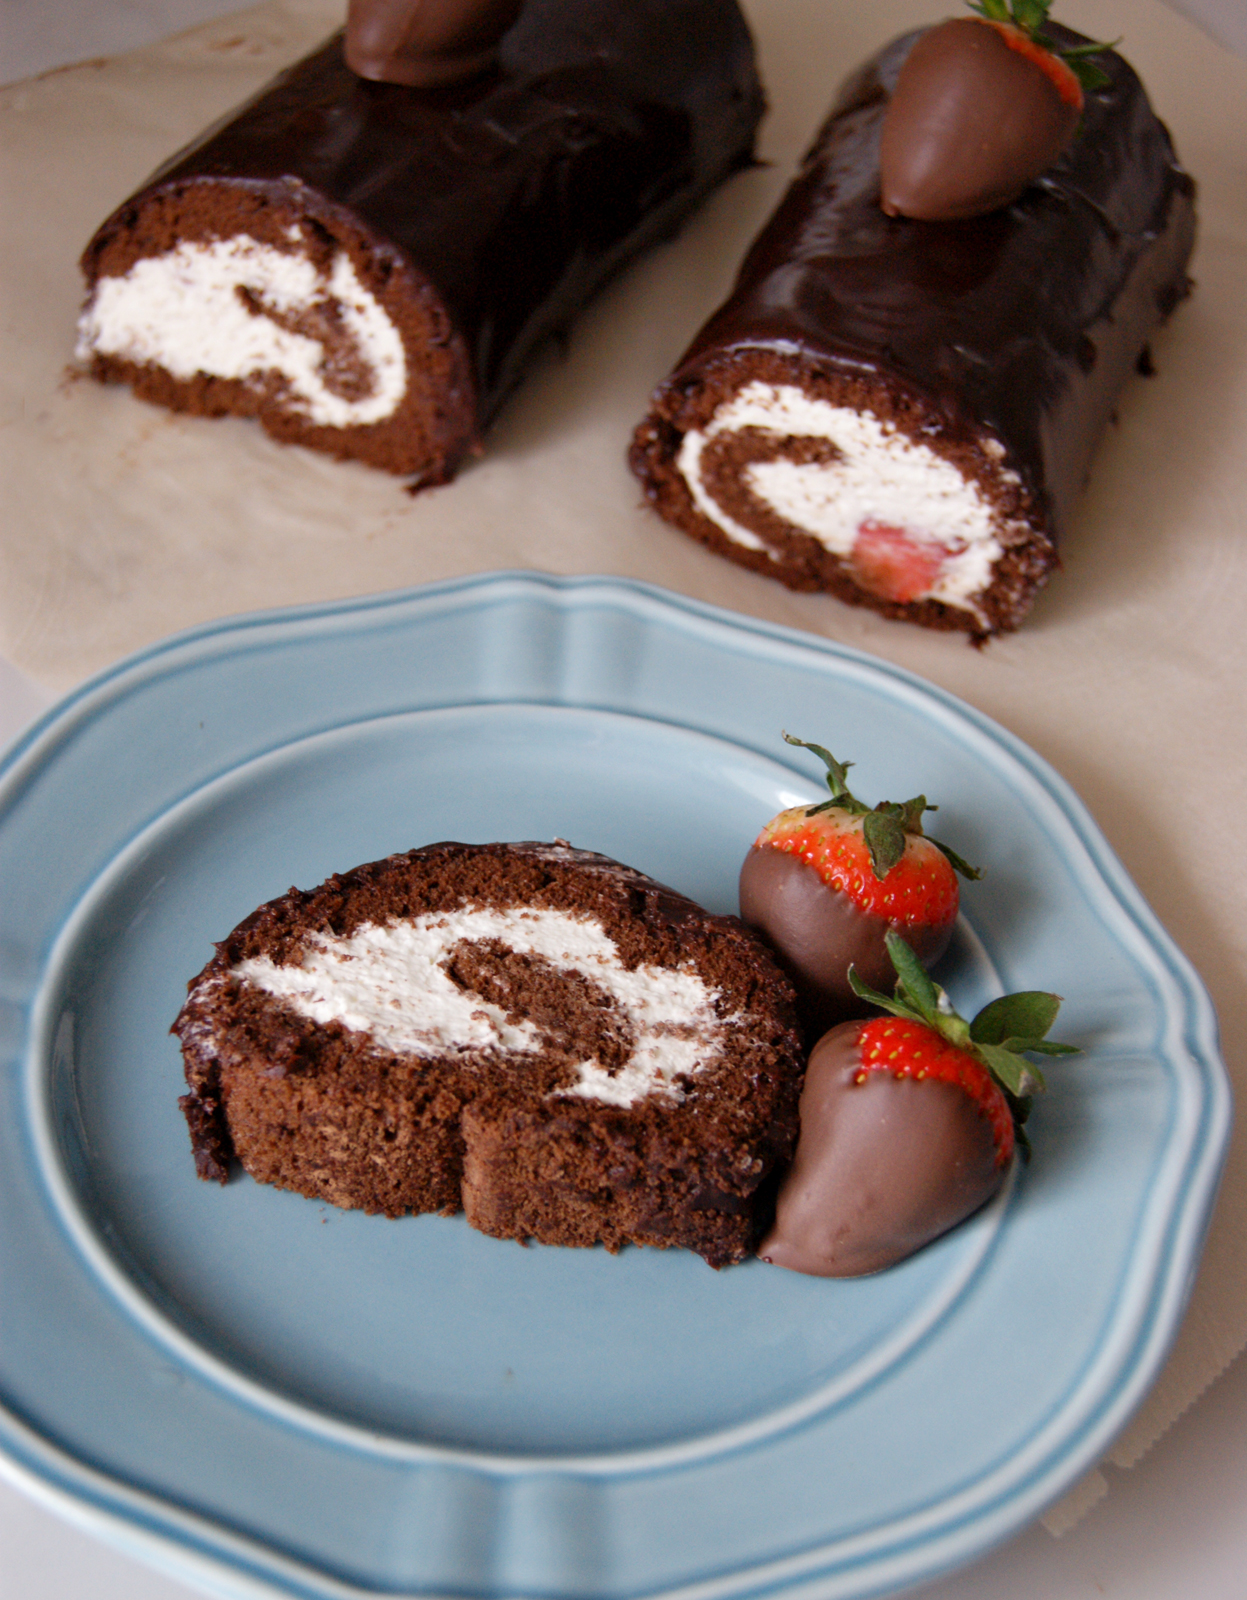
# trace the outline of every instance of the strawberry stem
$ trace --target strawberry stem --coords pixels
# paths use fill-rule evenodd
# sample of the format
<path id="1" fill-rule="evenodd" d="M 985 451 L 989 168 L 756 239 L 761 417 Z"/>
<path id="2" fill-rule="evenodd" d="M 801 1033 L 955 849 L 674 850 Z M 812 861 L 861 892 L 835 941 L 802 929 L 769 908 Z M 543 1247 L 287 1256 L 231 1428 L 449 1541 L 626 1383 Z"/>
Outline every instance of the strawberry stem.
<path id="1" fill-rule="evenodd" d="M 986 21 L 1016 28 L 1036 44 L 1066 64 L 1074 74 L 1083 90 L 1103 88 L 1111 81 L 1106 73 L 1088 58 L 1112 49 L 1121 42 L 1120 38 L 1111 42 L 1089 42 L 1083 45 L 1059 48 L 1054 40 L 1043 32 L 1053 0 L 967 0 L 968 8 Z"/>
<path id="2" fill-rule="evenodd" d="M 825 780 L 833 798 L 807 811 L 808 815 L 838 806 L 857 814 L 865 812 L 869 809 L 855 798 L 848 789 L 846 775 L 853 762 L 841 763 L 824 747 L 800 739 L 783 732 L 783 738 L 789 744 L 808 749 L 817 755 L 827 766 Z"/>
<path id="3" fill-rule="evenodd" d="M 853 763 L 840 763 L 825 747 L 791 736 L 785 731 L 782 736 L 788 744 L 810 750 L 823 761 L 827 769 L 825 777 L 831 798 L 807 809 L 806 815 L 811 816 L 833 809 L 843 809 L 851 815 L 864 816 L 863 833 L 876 879 L 883 880 L 904 855 L 906 836 L 926 837 L 921 820 L 924 812 L 938 810 L 922 794 L 902 803 L 883 801 L 871 809 L 853 795 L 847 785 L 847 772 Z M 978 880 L 982 874 L 941 841 L 932 838 L 932 843 L 942 852 L 956 871 L 968 880 Z"/>

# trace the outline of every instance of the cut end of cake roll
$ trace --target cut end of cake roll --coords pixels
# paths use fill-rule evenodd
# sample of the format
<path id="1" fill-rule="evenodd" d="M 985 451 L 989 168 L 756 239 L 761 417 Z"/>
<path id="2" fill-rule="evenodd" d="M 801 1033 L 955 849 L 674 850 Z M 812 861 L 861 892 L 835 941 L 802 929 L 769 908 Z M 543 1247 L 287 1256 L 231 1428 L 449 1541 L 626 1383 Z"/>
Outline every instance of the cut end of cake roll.
<path id="1" fill-rule="evenodd" d="M 204 177 L 155 187 L 123 207 L 99 231 L 82 259 L 89 291 L 78 329 L 77 359 L 100 381 L 128 384 L 140 398 L 198 416 L 254 415 L 275 439 L 355 459 L 428 485 L 445 482 L 478 444 L 469 360 L 437 295 L 400 253 L 321 203 L 297 180 L 257 182 Z"/>
<path id="2" fill-rule="evenodd" d="M 1002 444 L 987 431 L 976 437 L 950 433 L 932 406 L 896 385 L 793 351 L 742 344 L 682 370 L 658 391 L 649 414 L 636 431 L 630 459 L 652 505 L 669 521 L 720 554 L 797 589 L 828 591 L 843 600 L 939 629 L 965 631 L 978 640 L 1016 627 L 1057 561 L 1056 550 Z"/>

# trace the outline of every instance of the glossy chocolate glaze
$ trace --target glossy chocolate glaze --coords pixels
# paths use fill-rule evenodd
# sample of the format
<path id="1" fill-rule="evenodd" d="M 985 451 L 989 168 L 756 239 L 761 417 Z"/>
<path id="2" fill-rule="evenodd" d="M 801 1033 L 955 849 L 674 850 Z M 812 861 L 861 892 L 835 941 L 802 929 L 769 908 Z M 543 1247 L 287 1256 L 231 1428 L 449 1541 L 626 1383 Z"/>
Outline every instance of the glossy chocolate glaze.
<path id="1" fill-rule="evenodd" d="M 500 39 L 515 21 L 524 0 L 349 0 L 345 36 L 345 60 L 353 72 L 370 80 L 424 87 L 460 81 L 483 71 L 496 61 Z"/>
<path id="2" fill-rule="evenodd" d="M 898 1078 L 886 1071 L 872 1071 L 858 1084 L 860 1022 L 848 1022 L 825 1035 L 811 1055 L 800 1103 L 800 1132 L 796 1154 L 779 1190 L 775 1223 L 757 1249 L 761 1259 L 797 1272 L 826 1277 L 853 1277 L 879 1271 L 909 1256 L 978 1210 L 1000 1188 L 1006 1169 L 998 1166 L 990 1124 L 965 1093 L 953 1085 Z"/>
<path id="3" fill-rule="evenodd" d="M 872 1009 L 854 994 L 846 977 L 851 964 L 865 983 L 890 995 L 896 975 L 884 941 L 890 927 L 904 938 L 925 965 L 938 960 L 950 943 L 954 924 L 937 927 L 891 922 L 867 915 L 844 894 L 827 886 L 812 867 L 781 849 L 752 846 L 741 869 L 739 892 L 742 919 L 763 934 L 788 968 L 798 992 L 798 1009 L 807 1040 L 812 1041 L 839 1022 L 869 1014 Z"/>
<path id="4" fill-rule="evenodd" d="M 1010 47 L 999 29 L 974 18 L 954 18 L 921 34 L 902 66 L 880 135 L 881 202 L 886 213 L 930 220 L 951 220 L 982 214 L 1013 201 L 1059 157 L 1073 135 L 1079 120 L 1078 108 L 1063 100 L 1052 80 L 1021 52 Z"/>
<path id="5" fill-rule="evenodd" d="M 341 31 L 169 161 L 100 228 L 82 260 L 90 284 L 110 243 L 131 226 L 144 199 L 211 180 L 363 230 L 378 260 L 411 267 L 449 317 L 448 343 L 459 351 L 469 395 L 446 397 L 446 411 L 468 418 L 448 453 L 449 469 L 479 444 L 479 432 L 517 381 L 535 345 L 566 327 L 589 295 L 638 250 L 669 233 L 726 176 L 751 162 L 754 130 L 764 106 L 748 31 L 734 0 L 529 0 L 502 42 L 496 70 L 463 83 L 428 90 L 363 80 L 345 65 Z"/>
<path id="6" fill-rule="evenodd" d="M 1194 189 L 1132 68 L 1113 51 L 1096 58 L 1111 80 L 1106 88 L 1088 93 L 1080 131 L 1061 158 L 1011 206 L 960 222 L 927 222 L 887 216 L 880 206 L 879 136 L 899 71 L 919 34 L 895 40 L 849 80 L 778 209 L 750 249 L 730 298 L 706 323 L 655 398 L 653 416 L 679 417 L 687 395 L 714 383 L 716 371 L 770 352 L 814 370 L 865 375 L 914 400 L 945 440 L 980 455 L 985 434 L 1004 448 L 999 467 L 1019 474 L 1037 540 L 1046 545 L 1061 532 L 1084 482 L 1092 450 L 1151 332 L 1189 291 L 1186 267 L 1194 237 Z M 1051 560 L 1006 585 L 992 628 L 1015 626 Z M 1082 37 L 1054 25 L 1049 31 L 1064 46 Z M 633 463 L 645 477 L 647 460 L 640 433 Z M 763 568 L 766 562 L 746 552 L 736 558 Z"/>

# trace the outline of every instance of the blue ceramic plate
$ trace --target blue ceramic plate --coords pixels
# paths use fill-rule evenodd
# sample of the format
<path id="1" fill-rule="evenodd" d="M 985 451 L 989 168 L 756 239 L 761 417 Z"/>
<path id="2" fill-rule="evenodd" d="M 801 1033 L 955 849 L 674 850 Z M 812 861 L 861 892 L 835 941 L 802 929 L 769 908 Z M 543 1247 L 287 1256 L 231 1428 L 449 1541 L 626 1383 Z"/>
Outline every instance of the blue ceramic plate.
<path id="1" fill-rule="evenodd" d="M 866 1595 L 920 1579 L 971 1557 L 1029 1520 L 1096 1459 L 1145 1392 L 1177 1328 L 1224 1150 L 1230 1112 L 1209 1000 L 1067 787 L 1029 750 L 972 711 L 900 671 L 844 649 L 629 584 L 515 575 L 456 582 L 400 596 L 221 623 L 136 657 L 65 702 L 13 752 L 0 779 L 0 1056 L 7 1096 L 0 1126 L 0 1244 L 7 1306 L 0 1360 L 0 1439 L 6 1471 L 90 1528 L 225 1595 L 622 1596 Z M 621 858 L 721 910 L 734 909 L 737 865 L 760 823 L 781 807 L 820 794 L 817 762 L 780 742 L 783 726 L 851 756 L 868 795 L 937 794 L 943 837 L 984 866 L 943 977 L 966 1012 L 1001 988 L 1050 987 L 1068 996 L 1058 1031 L 1086 1053 L 1055 1065 L 1033 1124 L 1034 1159 L 993 1207 L 907 1264 L 868 1280 L 825 1283 L 750 1262 L 717 1275 L 689 1253 L 528 1250 L 473 1234 L 458 1217 L 390 1220 L 343 1213 L 240 1179 L 223 1189 L 196 1181 L 179 1112 L 180 1056 L 167 1028 L 212 945 L 261 900 L 366 860 L 435 839 L 563 838 Z"/>

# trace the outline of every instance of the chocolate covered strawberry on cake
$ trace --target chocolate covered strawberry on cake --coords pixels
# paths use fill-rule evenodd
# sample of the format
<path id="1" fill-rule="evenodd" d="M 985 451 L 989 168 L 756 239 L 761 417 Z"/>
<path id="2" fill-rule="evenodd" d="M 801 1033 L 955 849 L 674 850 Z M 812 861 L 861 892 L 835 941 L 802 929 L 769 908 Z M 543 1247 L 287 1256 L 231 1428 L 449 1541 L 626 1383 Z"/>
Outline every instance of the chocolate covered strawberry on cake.
<path id="1" fill-rule="evenodd" d="M 632 443 L 631 462 L 654 509 L 715 552 L 797 589 L 818 590 L 927 627 L 964 631 L 977 641 L 1017 626 L 1058 561 L 1058 542 L 1083 487 L 1093 450 L 1125 381 L 1147 358 L 1148 339 L 1185 295 L 1194 231 L 1194 188 L 1132 67 L 1115 51 L 1046 21 L 1047 5 L 990 0 L 978 13 L 896 39 L 848 80 L 779 207 L 747 253 L 734 288 L 657 390 Z"/>
<path id="2" fill-rule="evenodd" d="M 269 902 L 235 929 L 195 981 L 178 1020 L 189 1092 L 182 1100 L 200 1176 L 224 1180 L 235 1158 L 255 1179 L 344 1207 L 388 1214 L 465 1211 L 471 1225 L 498 1237 L 565 1245 L 684 1246 L 718 1267 L 746 1256 L 768 1218 L 768 1178 L 793 1152 L 804 1059 L 795 1025 L 792 989 L 763 942 L 735 918 L 719 917 L 624 865 L 559 842 L 477 845 L 447 842 L 391 857 Z"/>

